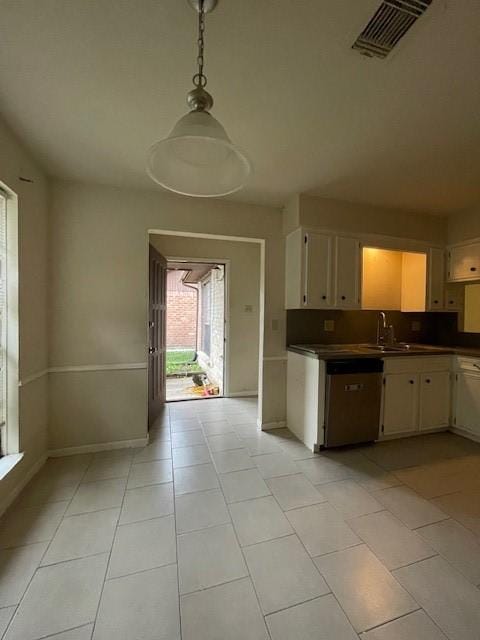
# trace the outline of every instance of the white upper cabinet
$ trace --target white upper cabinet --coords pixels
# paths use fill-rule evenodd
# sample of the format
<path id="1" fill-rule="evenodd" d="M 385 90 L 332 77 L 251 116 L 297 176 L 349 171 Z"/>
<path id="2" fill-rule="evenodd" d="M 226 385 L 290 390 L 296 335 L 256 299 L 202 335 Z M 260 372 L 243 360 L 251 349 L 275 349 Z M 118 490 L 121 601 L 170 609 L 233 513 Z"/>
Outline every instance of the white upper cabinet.
<path id="1" fill-rule="evenodd" d="M 285 304 L 287 309 L 298 309 L 304 306 L 303 302 L 305 274 L 305 260 L 304 237 L 303 230 L 299 228 L 287 236 L 285 248 L 286 252 L 285 267 Z"/>
<path id="2" fill-rule="evenodd" d="M 302 307 L 317 309 L 332 307 L 332 237 L 328 235 L 305 232 L 304 236 L 305 254 L 304 287 Z"/>
<path id="3" fill-rule="evenodd" d="M 339 308 L 344 308 L 351 309 L 360 308 L 360 283 L 361 261 L 361 244 L 358 239 L 337 236 L 335 240 L 334 278 L 335 278 L 334 288 L 335 306 Z"/>
<path id="4" fill-rule="evenodd" d="M 427 300 L 427 309 L 432 311 L 444 309 L 445 270 L 445 255 L 443 249 L 435 248 L 430 248 L 428 256 L 428 277 Z"/>
<path id="5" fill-rule="evenodd" d="M 360 285 L 361 263 L 360 243 L 358 239 L 338 236 L 330 234 L 297 229 L 286 238 L 286 309 L 306 308 L 313 309 L 342 308 L 353 309 L 360 307 Z"/>
<path id="6" fill-rule="evenodd" d="M 444 308 L 447 311 L 464 311 L 465 295 L 465 286 L 461 283 L 451 283 L 446 285 L 445 289 Z"/>
<path id="7" fill-rule="evenodd" d="M 452 246 L 449 250 L 448 255 L 448 270 L 447 277 L 449 282 L 458 282 L 476 280 L 480 280 L 480 241 L 474 243 L 456 246 Z"/>

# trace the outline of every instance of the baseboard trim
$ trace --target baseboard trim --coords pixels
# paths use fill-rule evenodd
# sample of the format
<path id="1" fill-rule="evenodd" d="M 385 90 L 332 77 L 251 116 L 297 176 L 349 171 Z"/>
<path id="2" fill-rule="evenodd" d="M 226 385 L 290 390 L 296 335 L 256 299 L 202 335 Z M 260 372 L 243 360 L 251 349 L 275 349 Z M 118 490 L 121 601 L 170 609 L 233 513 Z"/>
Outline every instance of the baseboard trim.
<path id="1" fill-rule="evenodd" d="M 257 423 L 257 424 L 262 431 L 284 428 L 287 426 L 285 421 L 279 421 L 275 422 L 263 423 L 260 419 Z"/>
<path id="2" fill-rule="evenodd" d="M 480 443 L 480 436 L 476 435 L 469 431 L 458 427 L 450 427 L 450 431 L 455 434 Z"/>
<path id="3" fill-rule="evenodd" d="M 99 452 L 108 450 L 128 448 L 137 448 L 146 446 L 150 440 L 148 434 L 145 438 L 141 438 L 130 440 L 125 440 L 76 446 L 50 450 L 48 452 L 48 457 L 57 457 L 89 453 Z"/>
<path id="4" fill-rule="evenodd" d="M 237 397 L 258 397 L 258 390 L 248 390 L 246 391 L 230 392 L 230 393 L 224 397 L 230 398 Z"/>
<path id="5" fill-rule="evenodd" d="M 40 470 L 46 462 L 48 455 L 44 454 L 33 464 L 15 487 L 0 504 L 0 517 L 15 500 L 24 488 L 30 481 Z"/>

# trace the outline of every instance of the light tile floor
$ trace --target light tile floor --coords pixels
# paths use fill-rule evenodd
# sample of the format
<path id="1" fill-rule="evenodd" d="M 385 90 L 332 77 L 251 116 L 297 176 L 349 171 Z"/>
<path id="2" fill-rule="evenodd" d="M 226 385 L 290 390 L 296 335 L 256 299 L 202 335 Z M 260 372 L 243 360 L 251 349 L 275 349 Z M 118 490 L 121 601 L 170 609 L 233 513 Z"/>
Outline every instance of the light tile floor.
<path id="1" fill-rule="evenodd" d="M 451 434 L 438 434 L 313 455 L 284 428 L 263 434 L 256 429 L 256 403 L 254 399 L 214 399 L 170 404 L 152 430 L 150 445 L 140 450 L 122 450 L 50 459 L 0 521 L 0 637 L 6 640 L 290 640 L 480 640 L 480 445 Z"/>

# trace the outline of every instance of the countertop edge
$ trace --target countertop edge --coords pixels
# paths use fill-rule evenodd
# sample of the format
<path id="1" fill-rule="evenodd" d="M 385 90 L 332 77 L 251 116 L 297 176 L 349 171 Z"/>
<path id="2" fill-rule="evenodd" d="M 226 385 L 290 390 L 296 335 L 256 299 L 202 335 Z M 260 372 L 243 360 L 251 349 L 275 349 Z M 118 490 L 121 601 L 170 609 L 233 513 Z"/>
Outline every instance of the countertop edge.
<path id="1" fill-rule="evenodd" d="M 430 345 L 423 345 L 421 350 L 404 351 L 384 353 L 380 352 L 356 351 L 328 351 L 324 352 L 320 351 L 316 352 L 307 350 L 297 346 L 293 345 L 287 347 L 287 351 L 315 359 L 321 360 L 371 358 L 421 357 L 426 357 L 446 355 L 458 355 L 466 357 L 480 357 L 480 349 L 470 349 L 462 347 L 449 347 Z M 429 346 L 431 350 L 424 348 Z"/>

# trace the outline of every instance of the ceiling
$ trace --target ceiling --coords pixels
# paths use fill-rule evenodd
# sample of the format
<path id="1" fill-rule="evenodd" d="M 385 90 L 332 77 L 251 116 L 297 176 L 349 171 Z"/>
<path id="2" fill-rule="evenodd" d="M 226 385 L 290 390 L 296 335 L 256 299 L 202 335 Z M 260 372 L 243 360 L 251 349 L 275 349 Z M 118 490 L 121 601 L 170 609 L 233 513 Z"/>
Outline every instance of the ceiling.
<path id="1" fill-rule="evenodd" d="M 215 101 L 213 113 L 224 124 L 231 138 L 247 151 L 256 169 L 253 178 L 236 199 L 279 206 L 293 193 L 304 192 L 333 198 L 442 214 L 480 203 L 480 2 L 473 0 L 436 0 L 387 60 L 368 59 L 351 50 L 351 44 L 379 5 L 379 0 L 220 0 L 217 10 L 207 18 L 206 71 Z M 0 33 L 0 112 L 52 176 L 124 186 L 155 188 L 144 171 L 146 151 L 152 143 L 168 134 L 176 120 L 186 111 L 185 98 L 194 71 L 196 16 L 185 0 L 3 0 Z"/>

